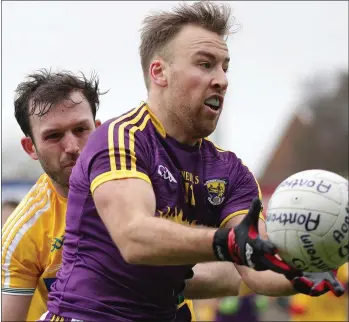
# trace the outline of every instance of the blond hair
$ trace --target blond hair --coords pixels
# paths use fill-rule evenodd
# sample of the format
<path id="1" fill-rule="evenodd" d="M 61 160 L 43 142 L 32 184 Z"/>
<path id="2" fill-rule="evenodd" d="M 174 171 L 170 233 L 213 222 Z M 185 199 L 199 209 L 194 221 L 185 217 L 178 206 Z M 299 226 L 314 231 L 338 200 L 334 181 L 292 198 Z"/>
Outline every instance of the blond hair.
<path id="1" fill-rule="evenodd" d="M 169 43 L 180 31 L 183 26 L 190 24 L 199 26 L 210 31 L 214 32 L 223 37 L 228 35 L 233 32 L 231 29 L 235 22 L 235 18 L 231 14 L 231 6 L 224 4 L 219 4 L 207 1 L 201 1 L 191 4 L 183 3 L 174 8 L 172 12 L 160 12 L 151 14 L 145 17 L 143 21 L 143 26 L 141 30 L 141 42 L 139 47 L 141 62 L 145 83 L 149 91 L 149 83 L 148 72 L 151 61 L 157 53 L 166 57 L 166 47 Z"/>

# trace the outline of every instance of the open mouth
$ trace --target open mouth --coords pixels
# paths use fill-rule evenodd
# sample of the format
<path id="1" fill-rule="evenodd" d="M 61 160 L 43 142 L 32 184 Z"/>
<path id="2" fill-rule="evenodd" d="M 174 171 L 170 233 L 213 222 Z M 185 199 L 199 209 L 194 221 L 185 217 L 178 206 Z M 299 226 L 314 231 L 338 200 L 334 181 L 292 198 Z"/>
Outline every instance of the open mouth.
<path id="1" fill-rule="evenodd" d="M 218 97 L 212 97 L 208 99 L 203 103 L 211 109 L 215 111 L 218 111 L 221 107 L 221 102 Z"/>

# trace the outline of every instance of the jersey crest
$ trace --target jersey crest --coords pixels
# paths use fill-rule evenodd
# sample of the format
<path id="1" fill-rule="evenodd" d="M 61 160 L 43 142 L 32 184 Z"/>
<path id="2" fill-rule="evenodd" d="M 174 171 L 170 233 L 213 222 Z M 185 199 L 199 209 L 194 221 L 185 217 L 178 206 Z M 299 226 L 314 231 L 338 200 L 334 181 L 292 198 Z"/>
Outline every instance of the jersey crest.
<path id="1" fill-rule="evenodd" d="M 217 206 L 221 204 L 222 204 L 225 199 L 226 188 L 228 181 L 225 179 L 213 179 L 205 182 L 205 187 L 207 188 L 208 196 L 208 200 L 212 205 Z"/>

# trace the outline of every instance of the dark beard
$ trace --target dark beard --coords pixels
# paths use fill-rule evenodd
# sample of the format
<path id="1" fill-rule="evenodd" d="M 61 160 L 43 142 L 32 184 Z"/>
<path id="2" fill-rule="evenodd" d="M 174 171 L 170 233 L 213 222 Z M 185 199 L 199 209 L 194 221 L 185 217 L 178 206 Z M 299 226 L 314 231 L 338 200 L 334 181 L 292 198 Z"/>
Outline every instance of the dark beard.
<path id="1" fill-rule="evenodd" d="M 57 171 L 58 170 L 53 170 L 48 164 L 46 157 L 37 153 L 38 157 L 39 157 L 39 161 L 44 171 L 50 178 L 52 180 L 61 186 L 69 189 L 69 175 L 68 177 L 61 172 L 61 170 Z"/>

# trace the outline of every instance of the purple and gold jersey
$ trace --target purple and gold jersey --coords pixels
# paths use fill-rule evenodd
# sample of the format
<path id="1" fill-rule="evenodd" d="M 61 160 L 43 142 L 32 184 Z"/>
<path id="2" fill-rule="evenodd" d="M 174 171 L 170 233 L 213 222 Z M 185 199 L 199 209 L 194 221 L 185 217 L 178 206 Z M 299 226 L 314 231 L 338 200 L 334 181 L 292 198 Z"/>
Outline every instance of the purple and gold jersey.
<path id="1" fill-rule="evenodd" d="M 91 195 L 97 187 L 107 181 L 128 178 L 139 178 L 151 184 L 156 196 L 156 211 L 153 216 L 169 219 L 179 224 L 216 227 L 223 226 L 235 215 L 246 214 L 253 198 L 260 196 L 259 186 L 249 170 L 234 153 L 221 150 L 205 138 L 195 146 L 182 145 L 168 135 L 159 121 L 144 102 L 140 106 L 117 118 L 105 122 L 91 135 L 73 170 L 71 177 L 66 220 L 65 242 L 63 248 L 63 265 L 57 276 L 57 282 L 52 286 L 48 305 L 49 311 L 56 315 L 84 320 L 151 321 L 174 321 L 176 313 L 176 299 L 181 285 L 191 266 L 162 266 L 132 265 L 125 262 L 98 214 Z M 132 194 L 131 190 L 123 192 Z"/>

